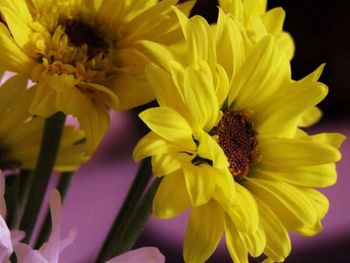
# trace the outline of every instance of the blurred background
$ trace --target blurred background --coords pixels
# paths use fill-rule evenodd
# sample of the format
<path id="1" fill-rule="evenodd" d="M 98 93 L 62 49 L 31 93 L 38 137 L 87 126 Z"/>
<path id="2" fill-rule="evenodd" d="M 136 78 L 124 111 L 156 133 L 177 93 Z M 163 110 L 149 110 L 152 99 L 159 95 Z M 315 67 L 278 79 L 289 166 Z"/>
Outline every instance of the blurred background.
<path id="1" fill-rule="evenodd" d="M 77 240 L 63 252 L 62 262 L 85 263 L 93 262 L 126 193 L 137 167 L 132 161 L 131 154 L 133 148 L 146 129 L 137 118 L 137 113 L 143 109 L 140 108 L 128 113 L 112 113 L 112 125 L 103 143 L 91 161 L 82 167 L 74 178 L 64 206 L 64 234 L 74 227 L 78 228 Z M 322 63 L 326 62 L 326 67 L 320 80 L 329 86 L 330 93 L 320 106 L 325 114 L 322 121 L 309 131 L 313 133 L 318 132 L 340 132 L 350 137 L 350 38 L 349 34 L 350 20 L 350 10 L 347 1 L 339 0 L 331 1 L 303 0 L 277 1 L 269 1 L 269 9 L 280 5 L 286 11 L 285 30 L 291 33 L 295 41 L 296 51 L 292 64 L 293 78 L 300 79 L 315 69 Z M 343 159 L 338 164 L 338 184 L 323 191 L 331 202 L 330 210 L 324 220 L 324 231 L 317 236 L 310 238 L 292 236 L 293 242 L 292 253 L 286 262 L 350 262 L 350 176 L 350 144 L 348 139 L 342 147 Z M 165 221 L 151 219 L 136 246 L 157 246 L 166 257 L 168 262 L 173 263 L 182 262 L 182 242 L 186 224 L 186 214 L 178 218 Z M 199 0 L 193 10 L 193 14 L 201 14 L 213 23 L 217 16 L 217 2 L 213 0 Z M 209 262 L 225 263 L 231 261 L 223 243 Z"/>

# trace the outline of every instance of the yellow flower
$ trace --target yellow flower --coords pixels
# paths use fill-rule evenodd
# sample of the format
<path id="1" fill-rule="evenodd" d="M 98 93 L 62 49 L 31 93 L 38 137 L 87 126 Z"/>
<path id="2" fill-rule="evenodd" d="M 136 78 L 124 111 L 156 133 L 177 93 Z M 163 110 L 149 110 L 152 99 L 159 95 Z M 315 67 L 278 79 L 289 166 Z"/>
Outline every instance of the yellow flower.
<path id="1" fill-rule="evenodd" d="M 154 96 L 144 76 L 144 67 L 148 60 L 142 53 L 136 44 L 140 40 L 149 40 L 169 45 L 178 42 L 182 37 L 176 16 L 169 6 L 177 4 L 177 0 L 165 0 L 160 2 L 153 0 L 105 0 L 101 1 L 75 0 L 42 1 L 36 0 L 0 0 L 0 12 L 6 24 L 0 23 L 0 46 L 2 51 L 0 55 L 1 63 L 5 69 L 20 73 L 38 84 L 30 110 L 32 114 L 47 117 L 58 111 L 76 116 L 85 132 L 91 153 L 97 147 L 109 124 L 108 109 L 125 110 L 143 104 L 152 100 Z M 194 3 L 191 1 L 178 6 L 187 13 Z"/>
<path id="2" fill-rule="evenodd" d="M 322 71 L 323 66 L 303 79 L 296 81 L 291 79 L 289 59 L 277 45 L 275 38 L 270 33 L 253 45 L 246 41 L 246 34 L 241 24 L 230 15 L 222 14 L 215 28 L 211 28 L 201 17 L 194 17 L 189 20 L 178 12 L 188 47 L 187 57 L 180 56 L 163 46 L 148 42 L 143 42 L 158 65 L 152 64 L 146 68 L 146 72 L 160 106 L 143 112 L 139 115 L 151 130 L 136 146 L 134 156 L 136 162 L 151 155 L 154 174 L 164 176 L 153 202 L 153 213 L 160 218 L 171 218 L 191 207 L 191 212 L 184 243 L 184 258 L 186 262 L 204 262 L 211 256 L 225 232 L 227 246 L 234 262 L 248 262 L 248 253 L 254 257 L 264 253 L 271 260 L 281 262 L 289 255 L 291 247 L 288 231 L 293 231 L 302 235 L 314 235 L 322 229 L 321 221 L 328 209 L 328 199 L 313 188 L 330 186 L 336 182 L 335 162 L 342 158 L 338 149 L 345 137 L 339 134 L 324 133 L 310 136 L 299 128 L 317 122 L 319 115 L 315 107 L 326 95 L 329 88 L 317 81 Z M 223 31 L 230 33 L 225 46 L 218 42 L 217 36 Z"/>
<path id="3" fill-rule="evenodd" d="M 38 156 L 41 140 L 43 133 L 44 123 L 45 119 L 38 117 L 32 117 L 28 112 L 29 107 L 34 95 L 35 89 L 27 89 L 27 80 L 18 75 L 12 77 L 0 86 L 0 118 L 1 122 L 0 127 L 0 169 L 7 169 L 18 168 L 31 169 L 35 168 L 36 161 Z M 56 171 L 74 171 L 87 159 L 86 154 L 86 143 L 77 143 L 84 139 L 83 132 L 70 126 L 66 126 L 62 135 L 61 146 L 54 169 Z"/>
<path id="4" fill-rule="evenodd" d="M 277 46 L 286 54 L 289 59 L 293 58 L 294 50 L 294 41 L 288 33 L 283 31 L 283 25 L 285 17 L 285 13 L 283 9 L 279 7 L 266 11 L 267 5 L 267 0 L 259 0 L 255 1 L 245 0 L 219 0 L 219 5 L 222 11 L 233 16 L 243 24 L 250 40 L 256 43 L 262 38 L 268 34 L 271 34 L 275 36 Z"/>

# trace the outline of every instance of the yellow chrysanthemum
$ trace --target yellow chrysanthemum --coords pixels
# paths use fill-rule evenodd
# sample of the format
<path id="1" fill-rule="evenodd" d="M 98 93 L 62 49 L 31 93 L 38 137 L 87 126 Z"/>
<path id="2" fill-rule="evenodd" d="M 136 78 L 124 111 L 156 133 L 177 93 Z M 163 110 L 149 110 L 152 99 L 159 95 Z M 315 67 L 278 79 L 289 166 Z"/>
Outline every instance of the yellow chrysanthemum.
<path id="1" fill-rule="evenodd" d="M 273 34 L 276 40 L 276 45 L 286 54 L 289 59 L 293 58 L 294 50 L 294 43 L 291 37 L 288 33 L 283 31 L 283 26 L 285 17 L 285 13 L 282 8 L 278 7 L 267 11 L 267 0 L 259 0 L 255 1 L 247 0 L 219 0 L 219 5 L 223 12 L 233 16 L 241 22 L 245 28 L 250 40 L 256 43 L 262 38 L 268 34 Z"/>
<path id="2" fill-rule="evenodd" d="M 149 40 L 169 45 L 178 42 L 182 37 L 176 17 L 170 6 L 175 5 L 178 0 L 166 0 L 159 2 L 155 0 L 105 0 L 101 1 L 75 0 L 42 1 L 38 0 L 0 0 L 0 12 L 6 24 L 0 23 L 0 47 L 2 51 L 0 57 L 2 66 L 8 70 L 20 73 L 37 83 L 34 99 L 30 107 L 31 113 L 44 117 L 48 117 L 55 112 L 59 111 L 76 116 L 85 132 L 91 152 L 97 147 L 109 124 L 108 109 L 125 110 L 150 101 L 155 97 L 144 76 L 144 67 L 148 60 L 140 51 L 136 44 L 140 40 Z M 187 13 L 194 3 L 191 1 L 178 6 Z"/>
<path id="3" fill-rule="evenodd" d="M 1 122 L 0 127 L 0 169 L 18 168 L 31 169 L 35 167 L 38 156 L 42 136 L 44 127 L 44 119 L 39 117 L 32 117 L 28 112 L 29 107 L 34 95 L 35 89 L 26 89 L 27 80 L 18 75 L 12 77 L 0 86 L 0 118 Z M 77 143 L 84 139 L 83 132 L 70 126 L 66 126 L 63 132 L 61 146 L 54 169 L 57 171 L 74 171 L 87 159 L 86 154 L 87 148 L 85 143 Z"/>
<path id="4" fill-rule="evenodd" d="M 160 106 L 143 112 L 139 115 L 151 130 L 138 144 L 134 152 L 134 158 L 138 161 L 151 155 L 154 174 L 164 176 L 153 202 L 153 213 L 160 218 L 168 218 L 176 216 L 190 207 L 191 211 L 184 243 L 184 258 L 186 262 L 203 262 L 210 257 L 225 232 L 227 246 L 234 262 L 248 262 L 248 253 L 255 257 L 263 253 L 271 260 L 281 262 L 289 255 L 291 247 L 288 231 L 293 231 L 302 235 L 314 235 L 322 229 L 321 221 L 328 209 L 328 200 L 314 187 L 324 187 L 334 184 L 336 180 L 335 162 L 341 158 L 339 147 L 344 139 L 343 135 L 326 133 L 310 136 L 299 128 L 316 122 L 319 116 L 315 107 L 326 95 L 328 90 L 325 85 L 317 81 L 322 71 L 322 67 L 298 82 L 291 79 L 289 59 L 277 45 L 275 38 L 268 34 L 254 45 L 246 45 L 246 34 L 241 24 L 230 15 L 222 13 L 217 26 L 212 29 L 200 16 L 188 20 L 178 12 L 188 47 L 188 57 L 178 56 L 163 46 L 148 42 L 143 45 L 152 53 L 157 64 L 148 65 L 146 72 Z M 231 32 L 225 46 L 217 42 L 223 39 L 219 32 Z"/>

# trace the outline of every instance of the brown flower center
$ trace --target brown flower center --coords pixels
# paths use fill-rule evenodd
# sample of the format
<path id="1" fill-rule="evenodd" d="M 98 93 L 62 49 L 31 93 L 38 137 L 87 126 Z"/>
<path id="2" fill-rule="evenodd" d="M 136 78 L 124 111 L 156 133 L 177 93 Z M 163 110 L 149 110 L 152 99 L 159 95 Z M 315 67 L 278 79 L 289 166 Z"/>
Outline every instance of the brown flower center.
<path id="1" fill-rule="evenodd" d="M 256 137 L 257 133 L 253 129 L 252 125 L 248 119 L 247 115 L 241 112 L 232 110 L 225 112 L 221 120 L 215 128 L 211 132 L 212 135 L 217 135 L 219 144 L 222 148 L 229 162 L 229 169 L 234 177 L 243 177 L 248 173 L 250 164 L 255 160 L 257 153 L 257 148 L 258 142 Z"/>
<path id="2" fill-rule="evenodd" d="M 70 43 L 75 46 L 79 47 L 86 44 L 88 48 L 88 56 L 91 58 L 108 49 L 108 44 L 105 40 L 104 35 L 96 28 L 89 24 L 79 20 L 75 19 L 70 19 L 65 21 L 64 25 L 65 29 L 65 33 L 68 35 Z"/>

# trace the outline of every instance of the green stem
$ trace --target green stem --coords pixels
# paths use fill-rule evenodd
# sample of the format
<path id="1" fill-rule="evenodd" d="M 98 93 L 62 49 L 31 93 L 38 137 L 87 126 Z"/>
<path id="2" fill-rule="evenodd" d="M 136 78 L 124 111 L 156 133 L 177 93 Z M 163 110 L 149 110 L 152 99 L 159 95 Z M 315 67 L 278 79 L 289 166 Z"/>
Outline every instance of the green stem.
<path id="1" fill-rule="evenodd" d="M 38 249 L 43 243 L 47 241 L 49 234 L 51 231 L 51 215 L 49 211 L 49 209 L 46 214 L 44 223 L 43 224 L 39 234 L 36 242 L 35 243 L 35 248 Z M 57 187 L 57 190 L 61 193 L 62 203 L 64 199 L 66 194 L 69 187 L 70 182 L 74 174 L 73 172 L 63 172 L 60 177 Z"/>
<path id="2" fill-rule="evenodd" d="M 38 159 L 31 183 L 28 190 L 29 194 L 21 221 L 20 226 L 21 230 L 25 231 L 26 235 L 24 242 L 29 243 L 41 206 L 42 202 L 53 168 L 59 148 L 60 142 L 65 120 L 65 116 L 61 111 L 53 115 L 46 120 Z"/>
<path id="3" fill-rule="evenodd" d="M 116 242 L 127 224 L 130 217 L 137 204 L 148 184 L 152 176 L 151 159 L 146 157 L 141 163 L 138 171 L 132 185 L 124 202 L 118 214 L 108 235 L 105 241 L 97 259 L 97 262 L 102 262 L 106 261 L 108 257 L 110 252 L 115 248 Z"/>
<path id="4" fill-rule="evenodd" d="M 18 186 L 20 190 L 16 198 L 16 202 L 15 206 L 16 208 L 16 212 L 14 218 L 10 222 L 11 229 L 17 229 L 19 225 L 23 212 L 25 204 L 29 194 L 29 186 L 31 182 L 33 176 L 32 175 L 32 171 L 28 170 L 22 169 L 20 173 L 17 177 L 18 182 Z"/>
<path id="5" fill-rule="evenodd" d="M 161 182 L 162 178 L 156 178 L 143 198 L 140 202 L 129 220 L 127 225 L 124 230 L 119 237 L 116 242 L 117 246 L 111 251 L 109 258 L 117 256 L 130 250 L 134 245 L 137 239 L 140 235 L 143 230 L 146 223 L 151 215 L 152 211 L 152 205 L 154 196 Z"/>

